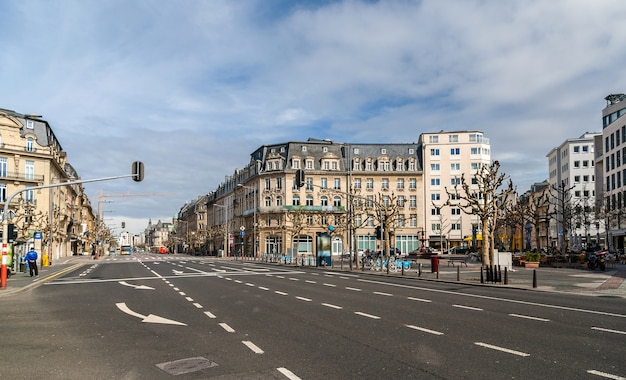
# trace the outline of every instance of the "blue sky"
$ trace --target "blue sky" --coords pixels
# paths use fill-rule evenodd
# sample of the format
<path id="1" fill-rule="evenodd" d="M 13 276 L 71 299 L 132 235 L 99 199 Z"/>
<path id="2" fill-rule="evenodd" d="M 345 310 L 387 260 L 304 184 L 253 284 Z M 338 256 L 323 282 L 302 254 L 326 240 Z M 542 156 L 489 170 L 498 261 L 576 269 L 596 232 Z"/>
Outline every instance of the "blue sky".
<path id="1" fill-rule="evenodd" d="M 104 206 L 110 225 L 125 221 L 131 232 L 141 232 L 149 219 L 169 221 L 185 202 L 212 191 L 229 175 L 246 164 L 252 151 L 264 144 L 316 138 L 358 143 L 415 142 L 420 133 L 444 130 L 481 130 L 491 139 L 492 159 L 498 159 L 521 193 L 548 176 L 546 154 L 566 139 L 601 129 L 601 111 L 608 93 L 626 93 L 626 78 L 623 68 L 626 57 L 626 3 L 622 0 L 489 1 L 479 0 L 418 1 L 402 0 L 373 1 L 203 0 L 129 0 L 6 0 L 0 2 L 0 81 L 0 108 L 44 115 L 83 180 L 129 173 L 131 161 L 140 160 L 147 166 L 144 183 L 119 180 L 84 185 L 95 207 L 98 193 L 175 193 L 169 196 L 113 198 Z"/>

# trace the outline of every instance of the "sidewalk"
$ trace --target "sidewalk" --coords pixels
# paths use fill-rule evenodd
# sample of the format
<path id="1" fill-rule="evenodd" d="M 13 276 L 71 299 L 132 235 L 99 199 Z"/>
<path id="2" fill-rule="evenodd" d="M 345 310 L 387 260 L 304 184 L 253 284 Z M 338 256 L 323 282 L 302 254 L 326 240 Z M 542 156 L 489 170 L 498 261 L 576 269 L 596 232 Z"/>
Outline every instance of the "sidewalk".
<path id="1" fill-rule="evenodd" d="M 553 292 L 570 293 L 600 296 L 614 296 L 626 298 L 626 265 L 617 264 L 615 268 L 607 269 L 606 271 L 568 268 L 541 267 L 534 269 L 519 267 L 513 267 L 505 273 L 504 269 L 501 270 L 502 282 L 496 283 L 486 282 L 486 275 L 483 270 L 483 284 L 481 284 L 481 264 L 476 262 L 468 262 L 467 266 L 456 263 L 455 266 L 447 264 L 447 259 L 441 258 L 439 268 L 439 273 L 432 273 L 430 260 L 426 259 L 417 260 L 421 267 L 421 274 L 414 264 L 410 270 L 405 270 L 403 275 L 401 271 L 387 273 L 386 271 L 358 270 L 354 269 L 350 270 L 348 262 L 333 262 L 333 266 L 319 269 L 376 275 L 412 278 L 419 280 L 461 283 L 469 285 L 504 287 Z M 536 289 L 532 286 L 536 275 Z M 506 274 L 507 285 L 504 284 Z"/>
<path id="2" fill-rule="evenodd" d="M 7 279 L 7 284 L 5 289 L 0 289 L 0 298 L 8 296 L 34 288 L 45 282 L 61 276 L 71 271 L 84 265 L 97 262 L 90 256 L 72 256 L 55 260 L 50 266 L 39 267 L 39 277 L 30 277 L 29 273 L 20 272 L 14 273 Z"/>

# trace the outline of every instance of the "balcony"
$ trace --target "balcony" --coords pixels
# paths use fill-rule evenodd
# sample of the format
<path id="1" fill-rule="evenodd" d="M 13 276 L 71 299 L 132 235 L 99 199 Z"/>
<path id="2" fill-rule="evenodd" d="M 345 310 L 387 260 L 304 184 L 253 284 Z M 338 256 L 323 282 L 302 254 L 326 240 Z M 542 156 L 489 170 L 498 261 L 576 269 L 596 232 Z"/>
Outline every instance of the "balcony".
<path id="1" fill-rule="evenodd" d="M 41 183 L 44 181 L 44 175 L 34 175 L 29 173 L 11 172 L 4 172 L 0 171 L 0 180 L 7 180 L 24 182 Z"/>

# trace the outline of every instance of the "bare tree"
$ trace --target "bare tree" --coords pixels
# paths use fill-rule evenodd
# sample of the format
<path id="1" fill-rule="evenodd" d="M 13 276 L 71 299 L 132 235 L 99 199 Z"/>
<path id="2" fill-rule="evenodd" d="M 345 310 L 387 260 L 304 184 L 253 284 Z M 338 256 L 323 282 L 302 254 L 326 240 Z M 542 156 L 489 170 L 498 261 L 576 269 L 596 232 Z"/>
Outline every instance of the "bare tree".
<path id="1" fill-rule="evenodd" d="M 561 181 L 561 183 L 557 185 L 552 184 L 549 188 L 550 215 L 554 221 L 555 220 L 557 228 L 557 233 L 561 240 L 560 247 L 561 254 L 565 255 L 568 251 L 568 235 L 572 225 L 573 208 L 571 191 L 575 186 L 567 187 L 564 181 Z"/>
<path id="2" fill-rule="evenodd" d="M 463 174 L 452 190 L 445 189 L 448 196 L 447 204 L 457 206 L 465 213 L 469 215 L 477 215 L 480 219 L 482 231 L 482 258 L 483 266 L 489 266 L 493 261 L 494 234 L 499 211 L 497 202 L 506 203 L 507 199 L 514 191 L 512 182 L 509 178 L 508 184 L 505 188 L 501 190 L 506 178 L 505 173 L 499 173 L 500 165 L 498 161 L 494 161 L 491 165 L 485 165 L 479 168 L 472 177 L 469 184 L 464 174 Z"/>

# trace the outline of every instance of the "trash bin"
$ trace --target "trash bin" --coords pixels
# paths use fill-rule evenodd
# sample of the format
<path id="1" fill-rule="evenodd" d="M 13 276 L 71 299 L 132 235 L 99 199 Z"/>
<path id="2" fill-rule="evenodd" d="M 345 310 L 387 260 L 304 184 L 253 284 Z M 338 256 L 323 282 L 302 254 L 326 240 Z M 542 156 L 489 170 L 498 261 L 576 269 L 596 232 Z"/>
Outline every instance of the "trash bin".
<path id="1" fill-rule="evenodd" d="M 437 255 L 431 255 L 430 260 L 431 258 L 431 272 L 433 273 L 438 272 L 439 264 L 439 256 Z"/>

